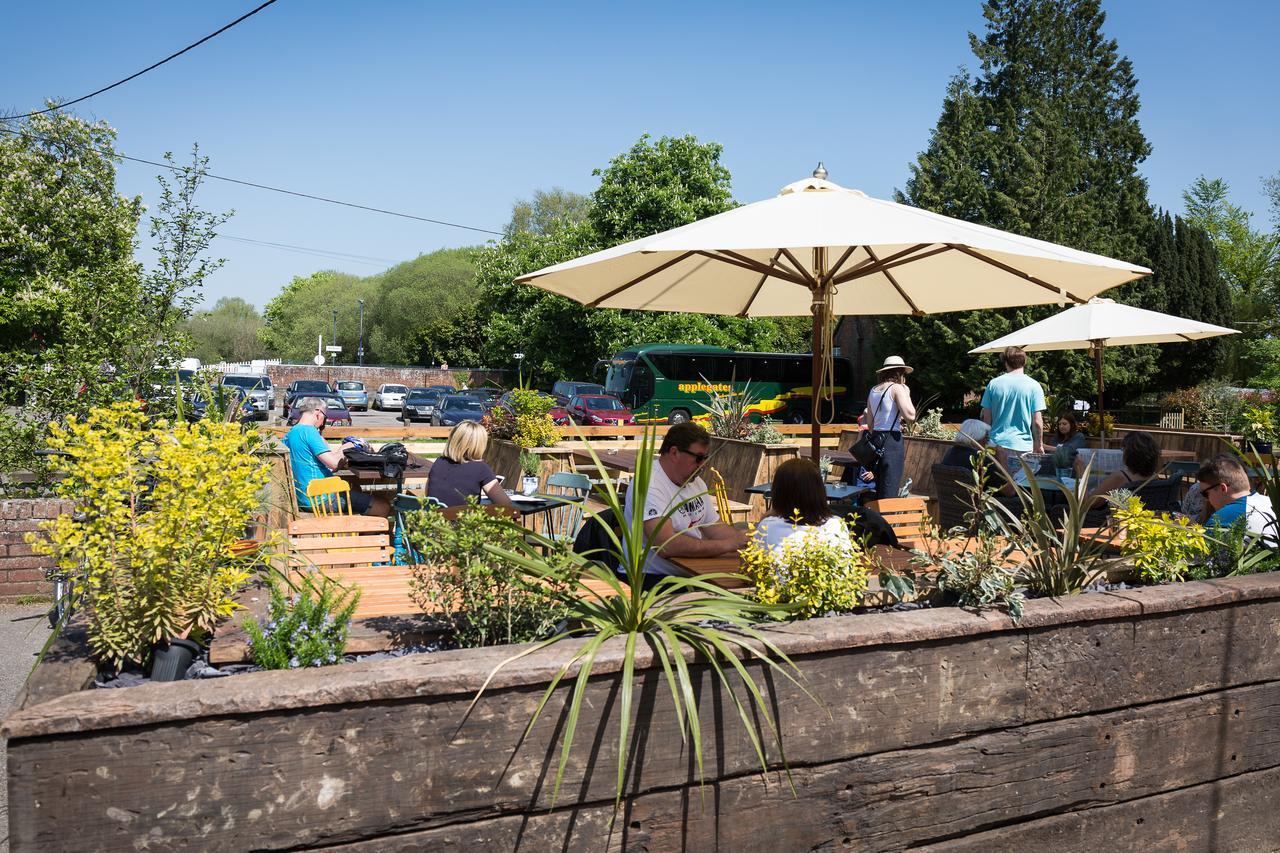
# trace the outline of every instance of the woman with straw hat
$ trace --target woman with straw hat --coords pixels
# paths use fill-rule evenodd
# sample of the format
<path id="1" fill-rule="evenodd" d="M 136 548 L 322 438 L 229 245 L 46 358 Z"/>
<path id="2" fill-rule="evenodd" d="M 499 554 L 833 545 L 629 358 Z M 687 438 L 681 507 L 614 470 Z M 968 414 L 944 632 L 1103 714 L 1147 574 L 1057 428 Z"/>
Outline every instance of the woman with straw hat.
<path id="1" fill-rule="evenodd" d="M 916 414 L 906 382 L 906 376 L 913 371 L 899 355 L 888 356 L 877 372 L 877 383 L 868 394 L 867 406 L 862 419 L 864 426 L 871 431 L 875 443 L 883 448 L 883 453 L 875 471 L 876 499 L 895 498 L 899 496 L 905 459 L 905 447 L 902 435 L 902 424 L 914 422 Z"/>

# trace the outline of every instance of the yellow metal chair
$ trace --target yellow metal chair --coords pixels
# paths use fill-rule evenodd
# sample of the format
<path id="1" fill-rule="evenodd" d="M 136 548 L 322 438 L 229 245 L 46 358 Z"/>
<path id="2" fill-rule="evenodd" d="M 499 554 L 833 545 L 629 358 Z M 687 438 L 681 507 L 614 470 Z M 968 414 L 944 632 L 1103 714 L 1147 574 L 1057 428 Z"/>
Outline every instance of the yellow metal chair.
<path id="1" fill-rule="evenodd" d="M 313 515 L 317 517 L 328 517 L 338 515 L 353 515 L 350 497 L 350 485 L 342 478 L 337 476 L 310 480 L 306 491 Z"/>
<path id="2" fill-rule="evenodd" d="M 727 524 L 732 524 L 732 511 L 725 484 L 721 474 L 714 468 L 709 468 L 714 480 L 712 487 L 712 492 L 715 500 L 718 513 L 722 521 Z"/>

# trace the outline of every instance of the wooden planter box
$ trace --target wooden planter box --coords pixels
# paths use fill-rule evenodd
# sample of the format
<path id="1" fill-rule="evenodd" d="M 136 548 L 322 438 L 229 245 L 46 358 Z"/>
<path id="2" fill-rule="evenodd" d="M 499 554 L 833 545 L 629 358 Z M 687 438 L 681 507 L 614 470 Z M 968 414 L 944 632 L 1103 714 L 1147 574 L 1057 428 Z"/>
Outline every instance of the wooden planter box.
<path id="1" fill-rule="evenodd" d="M 520 457 L 522 449 L 512 441 L 503 439 L 489 439 L 484 458 L 496 474 L 504 476 L 506 488 L 518 489 L 523 475 L 520 466 Z M 563 447 L 536 447 L 523 452 L 533 453 L 540 457 L 541 465 L 539 476 L 540 482 L 544 483 L 550 474 L 563 471 L 572 471 L 572 449 Z"/>
<path id="2" fill-rule="evenodd" d="M 758 678 L 778 716 L 796 793 L 778 771 L 763 780 L 734 708 L 705 664 L 692 663 L 703 726 L 706 786 L 699 786 L 689 746 L 683 744 L 660 668 L 644 648 L 635 679 L 636 733 L 622 811 L 612 829 L 621 638 L 603 647 L 587 691 L 565 782 L 553 807 L 551 797 L 567 683 L 526 738 L 523 728 L 549 679 L 573 647 L 545 649 L 500 673 L 459 731 L 470 697 L 510 648 L 448 652 L 306 671 L 290 671 L 114 690 L 80 691 L 57 674 L 78 652 L 69 641 L 40 667 L 2 731 L 8 740 L 10 842 L 14 851 L 73 849 L 274 849 L 353 845 L 368 850 L 452 849 L 791 850 L 816 848 L 1081 851 L 1166 849 L 1273 850 L 1280 830 L 1280 574 L 1030 601 L 1020 625 L 999 614 L 954 608 L 810 620 L 769 629 L 778 646 L 795 660 L 820 706 L 783 678 Z"/>
<path id="3" fill-rule="evenodd" d="M 759 495 L 746 493 L 746 489 L 757 484 L 771 482 L 777 469 L 783 462 L 798 456 L 798 447 L 793 444 L 762 444 L 741 440 L 712 436 L 711 456 L 707 464 L 718 471 L 725 482 L 727 495 L 730 500 L 751 504 L 748 521 L 756 522 L 763 518 L 766 510 L 763 498 Z M 712 478 L 704 477 L 709 487 Z"/>

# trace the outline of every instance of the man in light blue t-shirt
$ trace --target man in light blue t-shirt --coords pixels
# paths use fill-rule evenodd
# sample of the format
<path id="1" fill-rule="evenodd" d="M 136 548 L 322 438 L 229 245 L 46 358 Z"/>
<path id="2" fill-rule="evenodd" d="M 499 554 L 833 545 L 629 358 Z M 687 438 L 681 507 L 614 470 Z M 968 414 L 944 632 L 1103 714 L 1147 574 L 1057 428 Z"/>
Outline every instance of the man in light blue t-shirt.
<path id="1" fill-rule="evenodd" d="M 1020 347 L 1007 347 L 1001 356 L 1006 372 L 988 383 L 981 400 L 982 419 L 991 425 L 989 444 L 1015 453 L 1043 452 L 1043 412 L 1046 406 L 1043 390 L 1038 382 L 1025 374 L 1026 354 Z"/>

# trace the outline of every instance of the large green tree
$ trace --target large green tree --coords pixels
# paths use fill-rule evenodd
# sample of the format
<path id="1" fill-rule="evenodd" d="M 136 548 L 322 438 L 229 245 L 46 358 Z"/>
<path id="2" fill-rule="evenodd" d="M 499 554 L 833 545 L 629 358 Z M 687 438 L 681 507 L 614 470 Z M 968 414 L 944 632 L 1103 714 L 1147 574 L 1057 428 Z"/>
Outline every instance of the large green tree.
<path id="1" fill-rule="evenodd" d="M 1138 122 L 1139 97 L 1131 63 L 1103 33 L 1104 16 L 1097 0 L 989 0 L 983 5 L 987 26 L 984 36 L 969 35 L 981 71 L 974 78 L 963 72 L 949 83 L 940 117 L 926 148 L 919 156 L 899 200 L 928 210 L 1142 264 L 1153 222 L 1139 165 L 1151 151 Z M 955 405 L 966 390 L 979 390 L 996 368 L 994 359 L 968 356 L 968 349 L 1061 310 L 1051 306 L 917 318 L 888 316 L 879 321 L 877 348 L 881 353 L 896 352 L 929 365 L 912 379 L 924 393 L 936 393 Z M 1060 397 L 1087 393 L 1094 383 L 1086 352 L 1038 354 L 1032 368 Z M 1112 399 L 1123 399 L 1139 390 L 1155 375 L 1157 354 L 1149 348 L 1135 348 L 1107 362 Z M 1107 295 L 1130 304 L 1148 305 L 1154 298 L 1155 287 L 1148 280 L 1113 290 Z"/>
<path id="2" fill-rule="evenodd" d="M 475 318 L 482 344 L 481 361 L 491 367 L 514 367 L 513 352 L 526 353 L 525 367 L 542 383 L 566 376 L 585 378 L 592 376 L 596 362 L 629 345 L 645 342 L 705 343 L 740 349 L 807 350 L 807 321 L 802 318 L 758 319 L 587 308 L 571 300 L 528 286 L 514 284 L 515 277 L 594 251 L 701 219 L 733 208 L 730 172 L 720 163 L 721 145 L 700 142 L 691 136 L 653 140 L 646 136 L 594 174 L 600 178 L 585 218 L 557 217 L 551 230 L 508 230 L 507 237 L 477 254 L 477 275 L 482 291 Z"/>
<path id="3" fill-rule="evenodd" d="M 263 323 L 262 316 L 252 304 L 238 297 L 221 297 L 211 309 L 195 312 L 188 322 L 187 327 L 193 345 L 191 353 L 205 363 L 216 363 L 222 361 L 246 361 L 263 357 L 266 353 L 258 335 Z"/>

